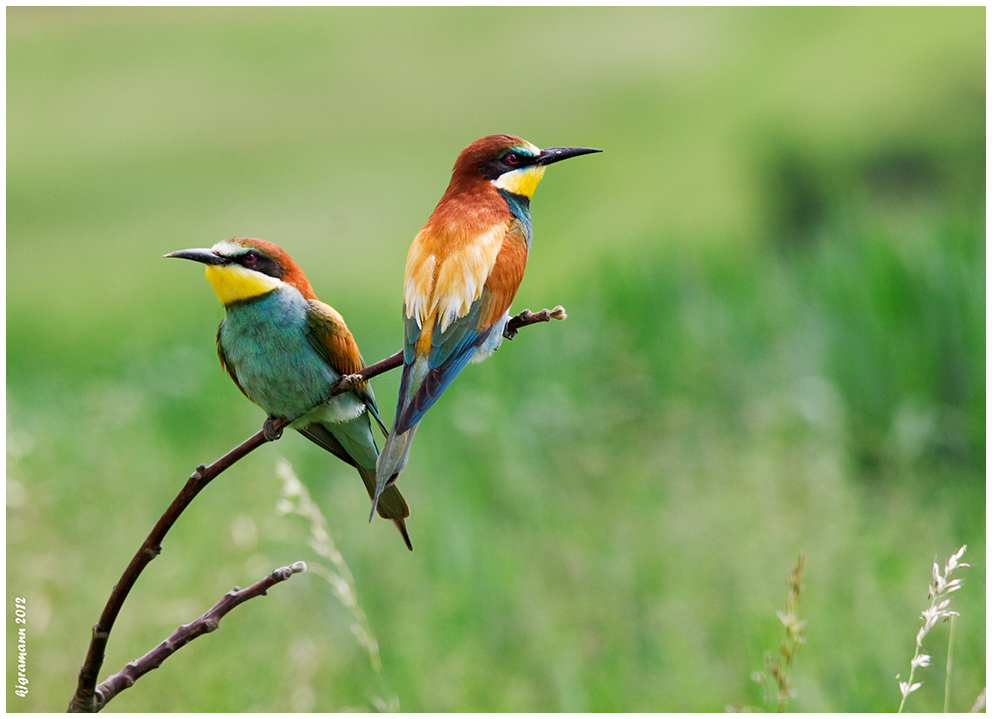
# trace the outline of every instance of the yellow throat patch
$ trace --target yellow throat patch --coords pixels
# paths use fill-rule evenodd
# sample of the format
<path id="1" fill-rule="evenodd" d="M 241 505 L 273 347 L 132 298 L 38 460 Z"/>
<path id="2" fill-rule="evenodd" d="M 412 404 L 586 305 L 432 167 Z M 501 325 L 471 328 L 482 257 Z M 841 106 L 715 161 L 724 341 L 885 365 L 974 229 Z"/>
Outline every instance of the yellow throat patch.
<path id="1" fill-rule="evenodd" d="M 544 166 L 530 166 L 502 174 L 493 182 L 496 187 L 515 194 L 531 198 L 546 169 Z"/>
<path id="2" fill-rule="evenodd" d="M 247 269 L 241 265 L 232 264 L 228 265 L 208 265 L 204 274 L 211 284 L 220 302 L 225 306 L 265 294 L 281 285 L 282 281 L 277 278 Z"/>

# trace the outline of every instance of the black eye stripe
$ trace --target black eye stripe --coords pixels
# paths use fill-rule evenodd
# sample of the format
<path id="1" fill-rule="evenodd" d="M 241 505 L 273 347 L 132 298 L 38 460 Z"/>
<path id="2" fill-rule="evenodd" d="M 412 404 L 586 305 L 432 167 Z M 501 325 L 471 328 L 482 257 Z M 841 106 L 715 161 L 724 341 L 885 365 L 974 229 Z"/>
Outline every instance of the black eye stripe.
<path id="1" fill-rule="evenodd" d="M 501 175 L 511 171 L 531 166 L 537 161 L 537 157 L 518 150 L 510 150 L 501 155 L 480 164 L 480 170 L 485 179 L 494 180 Z"/>
<path id="2" fill-rule="evenodd" d="M 283 272 L 279 265 L 273 260 L 255 251 L 250 251 L 234 258 L 235 262 L 247 268 L 282 280 Z"/>

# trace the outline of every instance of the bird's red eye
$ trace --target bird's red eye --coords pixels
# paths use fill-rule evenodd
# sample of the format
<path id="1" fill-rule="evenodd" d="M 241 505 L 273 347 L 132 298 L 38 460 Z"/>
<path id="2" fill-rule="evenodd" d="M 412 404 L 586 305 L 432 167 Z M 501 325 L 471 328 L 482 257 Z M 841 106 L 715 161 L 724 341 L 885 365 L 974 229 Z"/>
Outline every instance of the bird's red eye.
<path id="1" fill-rule="evenodd" d="M 514 165 L 519 164 L 519 158 L 517 154 L 512 152 L 507 154 L 504 159 L 507 164 Z"/>
<path id="2" fill-rule="evenodd" d="M 258 258 L 257 254 L 253 252 L 247 252 L 243 257 L 244 263 L 254 263 Z"/>

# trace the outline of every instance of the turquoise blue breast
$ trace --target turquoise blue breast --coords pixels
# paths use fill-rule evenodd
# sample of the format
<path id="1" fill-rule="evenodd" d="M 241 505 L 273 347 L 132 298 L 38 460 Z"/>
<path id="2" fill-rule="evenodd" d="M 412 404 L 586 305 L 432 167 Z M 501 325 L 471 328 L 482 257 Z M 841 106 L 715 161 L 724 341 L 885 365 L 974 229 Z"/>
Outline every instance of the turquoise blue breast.
<path id="1" fill-rule="evenodd" d="M 327 398 L 331 386 L 340 376 L 318 354 L 307 339 L 309 331 L 306 320 L 308 305 L 300 293 L 291 287 L 282 287 L 258 298 L 238 303 L 228 308 L 227 315 L 220 328 L 220 343 L 228 363 L 234 370 L 239 383 L 249 397 L 271 415 L 295 419 Z"/>

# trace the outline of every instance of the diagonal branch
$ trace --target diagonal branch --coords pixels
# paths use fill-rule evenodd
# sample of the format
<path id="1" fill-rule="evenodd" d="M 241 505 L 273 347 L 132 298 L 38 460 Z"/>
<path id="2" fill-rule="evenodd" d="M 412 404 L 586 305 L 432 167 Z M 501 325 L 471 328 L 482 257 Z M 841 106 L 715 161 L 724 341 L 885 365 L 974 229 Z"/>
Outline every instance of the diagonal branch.
<path id="1" fill-rule="evenodd" d="M 219 474 L 252 451 L 273 438 L 271 431 L 262 430 L 208 466 L 199 465 L 176 498 L 158 521 L 133 558 L 115 586 L 98 622 L 93 628 L 91 641 L 85 661 L 80 670 L 76 693 L 69 705 L 69 712 L 92 712 L 97 710 L 94 695 L 98 674 L 103 663 L 110 632 L 125 600 L 141 572 L 161 552 L 161 542 L 181 514 L 203 488 Z M 290 423 L 283 419 L 267 420 L 266 427 L 271 426 L 276 433 Z"/>
<path id="2" fill-rule="evenodd" d="M 334 384 L 331 390 L 331 397 L 351 390 L 358 384 L 392 369 L 399 367 L 403 364 L 403 352 L 400 351 L 363 369 L 356 373 L 343 376 Z M 533 314 L 528 308 L 507 321 L 502 335 L 507 339 L 513 340 L 520 328 L 533 324 L 550 321 L 551 319 L 562 320 L 567 319 L 567 314 L 561 304 L 550 310 L 545 309 Z"/>
<path id="3" fill-rule="evenodd" d="M 340 377 L 332 387 L 330 393 L 331 397 L 350 391 L 357 385 L 373 377 L 403 365 L 403 352 L 399 351 L 388 357 L 364 368 L 358 372 Z"/>
<path id="4" fill-rule="evenodd" d="M 236 607 L 254 597 L 266 595 L 269 588 L 288 579 L 294 574 L 306 571 L 306 564 L 302 561 L 275 570 L 248 588 L 241 590 L 235 587 L 207 612 L 189 624 L 181 626 L 162 643 L 142 657 L 128 662 L 120 672 L 108 678 L 95 689 L 94 710 L 99 711 L 120 692 L 131 687 L 140 677 L 157 668 L 171 655 L 193 640 L 218 628 L 220 620 Z"/>
<path id="5" fill-rule="evenodd" d="M 291 424 L 291 420 L 271 417 L 265 421 L 264 428 L 209 466 L 199 465 L 179 494 L 158 521 L 133 558 L 116 584 L 98 621 L 93 627 L 91 641 L 84 663 L 80 668 L 76 692 L 68 707 L 69 712 L 96 712 L 110 699 L 97 697 L 97 678 L 103 663 L 110 633 L 126 598 L 143 570 L 161 551 L 161 544 L 165 536 L 179 517 L 201 490 L 222 472 L 251 452 L 267 442 L 278 440 L 285 428 Z M 330 397 L 352 390 L 356 384 L 402 365 L 402 351 L 369 366 L 357 373 L 341 377 L 331 389 Z M 535 313 L 525 310 L 508 321 L 504 329 L 504 337 L 511 340 L 521 327 L 553 319 L 564 320 L 566 316 L 564 309 L 559 305 L 552 309 Z"/>

